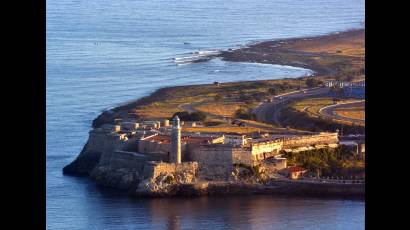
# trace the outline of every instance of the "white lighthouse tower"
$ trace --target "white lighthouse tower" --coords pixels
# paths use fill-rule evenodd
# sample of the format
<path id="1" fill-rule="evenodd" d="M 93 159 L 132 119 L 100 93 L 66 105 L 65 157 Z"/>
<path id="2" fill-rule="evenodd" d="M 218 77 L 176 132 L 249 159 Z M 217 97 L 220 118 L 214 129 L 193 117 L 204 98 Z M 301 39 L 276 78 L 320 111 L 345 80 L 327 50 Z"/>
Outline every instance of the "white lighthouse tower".
<path id="1" fill-rule="evenodd" d="M 181 132 L 180 119 L 176 115 L 173 119 L 172 129 L 171 136 L 171 149 L 170 162 L 173 163 L 181 163 Z"/>

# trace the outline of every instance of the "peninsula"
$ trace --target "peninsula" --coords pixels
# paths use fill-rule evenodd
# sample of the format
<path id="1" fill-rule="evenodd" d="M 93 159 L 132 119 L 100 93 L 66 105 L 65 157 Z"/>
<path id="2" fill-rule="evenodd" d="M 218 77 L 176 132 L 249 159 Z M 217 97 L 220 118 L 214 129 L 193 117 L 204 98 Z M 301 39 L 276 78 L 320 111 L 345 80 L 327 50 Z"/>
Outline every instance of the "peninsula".
<path id="1" fill-rule="evenodd" d="M 315 76 L 306 76 L 295 79 L 288 79 L 206 84 L 163 88 L 146 97 L 103 112 L 93 122 L 88 141 L 77 158 L 62 170 L 66 174 L 91 177 L 98 185 L 124 190 L 135 196 L 205 195 L 210 194 L 285 194 L 364 197 L 364 117 L 359 100 L 364 100 L 364 30 L 355 30 L 324 36 L 261 42 L 240 49 L 223 51 L 215 56 L 227 61 L 254 62 L 287 65 L 307 68 L 315 71 Z"/>

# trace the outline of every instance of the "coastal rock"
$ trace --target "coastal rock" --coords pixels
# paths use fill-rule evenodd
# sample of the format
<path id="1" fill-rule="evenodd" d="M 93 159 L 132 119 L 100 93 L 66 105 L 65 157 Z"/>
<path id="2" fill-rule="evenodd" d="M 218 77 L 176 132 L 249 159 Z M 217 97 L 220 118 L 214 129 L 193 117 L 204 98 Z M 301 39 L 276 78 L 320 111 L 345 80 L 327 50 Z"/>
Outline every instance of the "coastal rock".
<path id="1" fill-rule="evenodd" d="M 84 147 L 84 149 L 83 150 L 77 158 L 72 162 L 63 168 L 63 174 L 67 174 L 77 176 L 88 176 L 94 168 L 98 163 L 101 156 L 101 153 L 97 152 L 86 152 Z"/>
<path id="2" fill-rule="evenodd" d="M 98 116 L 98 117 L 93 120 L 92 125 L 93 128 L 97 128 L 104 124 L 111 123 L 109 124 L 113 123 L 115 114 L 111 111 L 105 111 Z"/>
<path id="3" fill-rule="evenodd" d="M 141 196 L 167 196 L 176 195 L 173 191 L 175 187 L 175 182 L 170 182 L 166 181 L 167 176 L 166 178 L 165 176 L 164 178 L 157 181 L 151 179 L 147 179 L 143 181 L 140 183 L 135 191 L 134 195 Z"/>
<path id="4" fill-rule="evenodd" d="M 149 178 L 142 181 L 137 187 L 133 195 L 142 196 L 169 196 L 178 194 L 181 188 L 185 188 L 185 192 L 182 194 L 192 194 L 196 193 L 194 188 L 189 188 L 185 185 L 192 183 L 195 179 L 195 175 L 191 172 L 183 171 L 184 172 L 172 173 L 167 173 L 163 172 L 155 178 Z"/>
<path id="5" fill-rule="evenodd" d="M 106 166 L 97 166 L 92 172 L 90 176 L 96 183 L 96 184 L 101 186 L 115 188 L 121 190 L 128 190 L 133 187 L 137 186 L 139 182 L 139 175 L 137 171 L 133 170 L 119 168 L 115 169 L 111 169 L 110 167 Z"/>

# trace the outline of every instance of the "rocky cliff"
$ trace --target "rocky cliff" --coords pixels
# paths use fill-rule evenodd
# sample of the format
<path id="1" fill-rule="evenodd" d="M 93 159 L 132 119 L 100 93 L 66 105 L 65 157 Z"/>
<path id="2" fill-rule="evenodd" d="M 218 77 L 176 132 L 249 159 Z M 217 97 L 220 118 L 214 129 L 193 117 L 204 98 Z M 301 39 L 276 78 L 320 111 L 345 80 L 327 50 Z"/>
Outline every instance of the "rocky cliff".
<path id="1" fill-rule="evenodd" d="M 97 152 L 89 151 L 86 144 L 81 152 L 75 160 L 63 168 L 63 173 L 65 174 L 77 176 L 88 176 L 94 168 L 98 163 L 101 156 L 101 152 Z"/>

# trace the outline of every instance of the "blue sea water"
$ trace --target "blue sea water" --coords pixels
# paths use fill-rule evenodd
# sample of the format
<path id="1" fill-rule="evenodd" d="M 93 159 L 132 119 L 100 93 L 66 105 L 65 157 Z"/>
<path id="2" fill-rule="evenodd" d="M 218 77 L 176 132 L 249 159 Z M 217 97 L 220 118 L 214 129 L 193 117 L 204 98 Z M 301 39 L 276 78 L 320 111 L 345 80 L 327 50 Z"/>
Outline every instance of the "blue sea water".
<path id="1" fill-rule="evenodd" d="M 89 179 L 63 176 L 61 169 L 78 155 L 87 139 L 92 120 L 104 109 L 147 95 L 160 87 L 178 85 L 246 80 L 296 77 L 311 73 L 305 69 L 280 66 L 244 63 L 232 63 L 214 59 L 208 62 L 183 65 L 176 65 L 171 58 L 185 56 L 195 51 L 215 49 L 236 48 L 255 41 L 319 35 L 363 27 L 364 15 L 364 0 L 233 0 L 229 1 L 213 0 L 154 0 L 148 1 L 128 0 L 47 0 L 46 98 L 46 157 L 46 215 L 47 229 L 53 230 L 64 229 L 282 229 L 364 229 L 364 202 L 359 201 L 259 196 L 220 198 L 215 197 L 192 199 L 130 199 L 114 192 L 97 189 Z"/>

